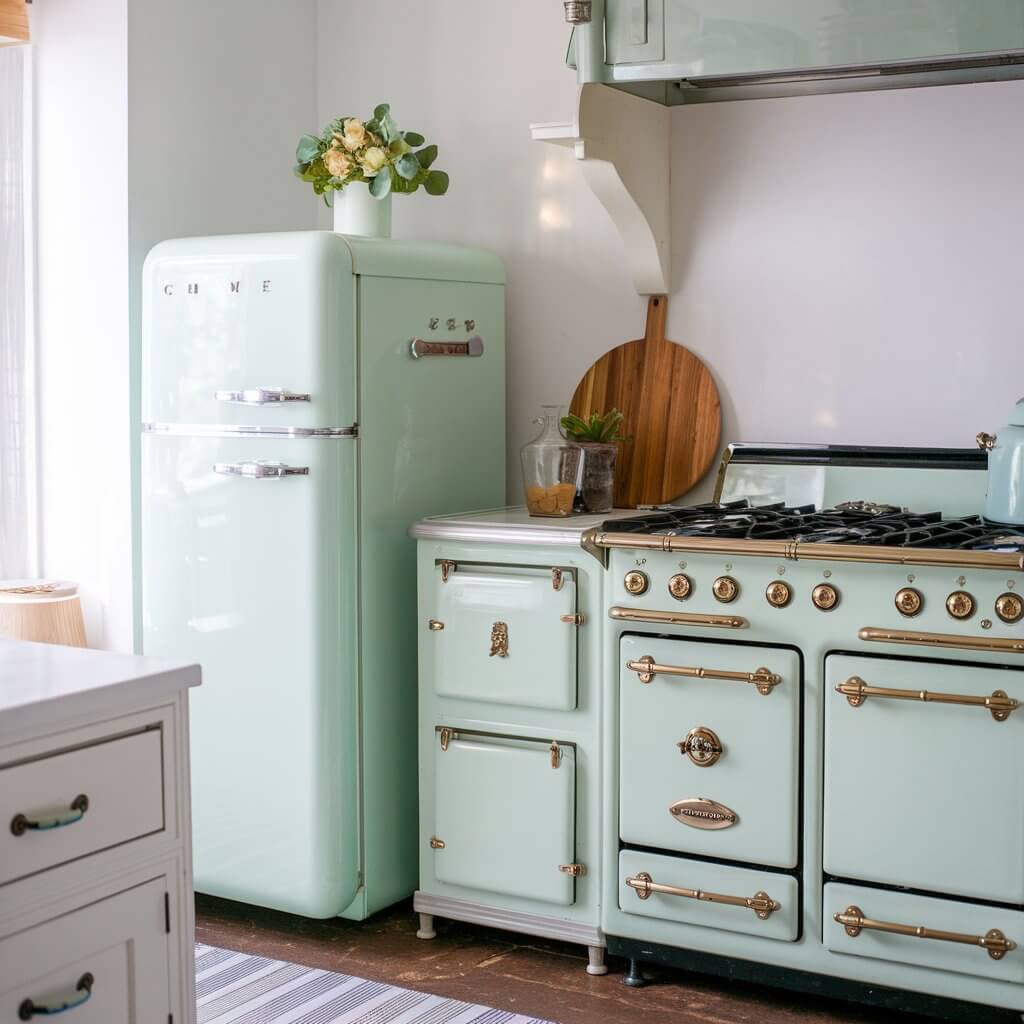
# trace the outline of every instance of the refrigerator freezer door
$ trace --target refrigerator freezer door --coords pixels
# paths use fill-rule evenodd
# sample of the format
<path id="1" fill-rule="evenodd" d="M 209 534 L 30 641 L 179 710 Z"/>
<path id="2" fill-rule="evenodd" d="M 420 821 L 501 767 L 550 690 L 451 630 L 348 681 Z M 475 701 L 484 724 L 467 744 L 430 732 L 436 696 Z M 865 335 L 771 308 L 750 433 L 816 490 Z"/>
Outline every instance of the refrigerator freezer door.
<path id="1" fill-rule="evenodd" d="M 143 439 L 143 623 L 145 652 L 195 660 L 202 664 L 204 686 L 191 700 L 195 882 L 198 891 L 312 917 L 336 916 L 350 904 L 358 888 L 360 843 L 357 792 L 355 589 L 355 441 L 342 439 L 250 439 L 147 435 Z"/>
<path id="2" fill-rule="evenodd" d="M 147 258 L 144 274 L 142 422 L 172 424 L 337 427 L 350 425 L 355 421 L 354 288 L 350 250 L 343 239 L 327 231 L 175 240 L 157 245 Z"/>

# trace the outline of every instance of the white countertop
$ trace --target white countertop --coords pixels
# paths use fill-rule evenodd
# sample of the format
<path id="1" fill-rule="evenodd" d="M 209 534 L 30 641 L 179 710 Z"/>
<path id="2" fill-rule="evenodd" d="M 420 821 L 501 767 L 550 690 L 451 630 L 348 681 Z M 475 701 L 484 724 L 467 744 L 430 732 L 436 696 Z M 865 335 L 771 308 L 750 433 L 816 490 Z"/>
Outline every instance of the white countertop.
<path id="1" fill-rule="evenodd" d="M 160 659 L 56 645 L 27 642 L 0 638 L 0 735 L 16 727 L 31 716 L 37 721 L 42 716 L 74 717 L 115 701 L 159 699 L 202 682 L 199 665 L 171 662 Z"/>
<path id="2" fill-rule="evenodd" d="M 419 521 L 410 528 L 409 534 L 418 539 L 438 539 L 540 544 L 566 544 L 578 546 L 582 536 L 586 531 L 599 526 L 607 520 L 642 515 L 642 511 L 634 509 L 616 509 L 600 515 L 575 515 L 567 517 L 531 517 L 524 506 L 507 507 L 432 517 Z"/>

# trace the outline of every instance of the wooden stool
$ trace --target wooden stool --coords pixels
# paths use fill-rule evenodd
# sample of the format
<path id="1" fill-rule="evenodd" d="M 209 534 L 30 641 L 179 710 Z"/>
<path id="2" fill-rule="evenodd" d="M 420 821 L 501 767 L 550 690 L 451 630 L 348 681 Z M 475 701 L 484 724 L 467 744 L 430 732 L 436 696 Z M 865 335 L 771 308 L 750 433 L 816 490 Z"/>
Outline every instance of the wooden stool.
<path id="1" fill-rule="evenodd" d="M 82 613 L 76 583 L 24 580 L 0 581 L 0 635 L 22 640 L 81 647 L 87 646 Z"/>

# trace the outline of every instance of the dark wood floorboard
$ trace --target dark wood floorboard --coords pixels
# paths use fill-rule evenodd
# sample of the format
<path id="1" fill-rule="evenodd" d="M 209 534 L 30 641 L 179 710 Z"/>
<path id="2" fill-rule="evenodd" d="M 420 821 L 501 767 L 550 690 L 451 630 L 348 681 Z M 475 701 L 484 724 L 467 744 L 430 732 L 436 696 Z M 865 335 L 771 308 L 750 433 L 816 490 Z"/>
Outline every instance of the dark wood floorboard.
<path id="1" fill-rule="evenodd" d="M 198 895 L 196 928 L 198 942 L 334 971 L 569 1024 L 879 1024 L 928 1024 L 925 1019 L 829 1001 L 667 969 L 647 968 L 654 985 L 635 991 L 621 985 L 624 963 L 611 961 L 609 975 L 594 978 L 585 974 L 586 951 L 579 947 L 438 919 L 436 940 L 418 940 L 411 903 L 401 904 L 360 924 L 343 920 L 315 921 Z"/>

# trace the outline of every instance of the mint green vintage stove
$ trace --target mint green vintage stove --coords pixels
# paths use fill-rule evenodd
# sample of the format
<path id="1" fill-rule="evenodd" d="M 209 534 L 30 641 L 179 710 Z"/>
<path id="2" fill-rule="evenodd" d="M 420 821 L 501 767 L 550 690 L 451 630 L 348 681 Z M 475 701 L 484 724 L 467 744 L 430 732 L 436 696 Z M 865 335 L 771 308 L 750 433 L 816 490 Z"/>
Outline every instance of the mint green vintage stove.
<path id="1" fill-rule="evenodd" d="M 204 687 L 191 712 L 195 887 L 202 892 L 313 917 L 362 918 L 412 893 L 417 873 L 416 813 L 415 546 L 405 531 L 414 518 L 500 500 L 504 492 L 504 284 L 498 258 L 478 250 L 307 232 L 177 240 L 159 245 L 147 259 L 144 285 L 141 594 L 144 651 L 202 663 Z"/>
<path id="2" fill-rule="evenodd" d="M 599 970 L 602 945 L 634 962 L 627 983 L 642 984 L 641 962 L 660 961 L 963 1021 L 988 1021 L 999 1007 L 1015 1020 L 1024 1006 L 1024 530 L 977 519 L 985 500 L 985 457 L 975 451 L 733 446 L 724 463 L 717 494 L 735 509 L 624 513 L 601 525 L 569 521 L 554 527 L 513 510 L 419 523 L 421 874 L 416 904 L 426 938 L 437 914 L 586 943 Z M 577 638 L 574 652 L 556 622 Z"/>

